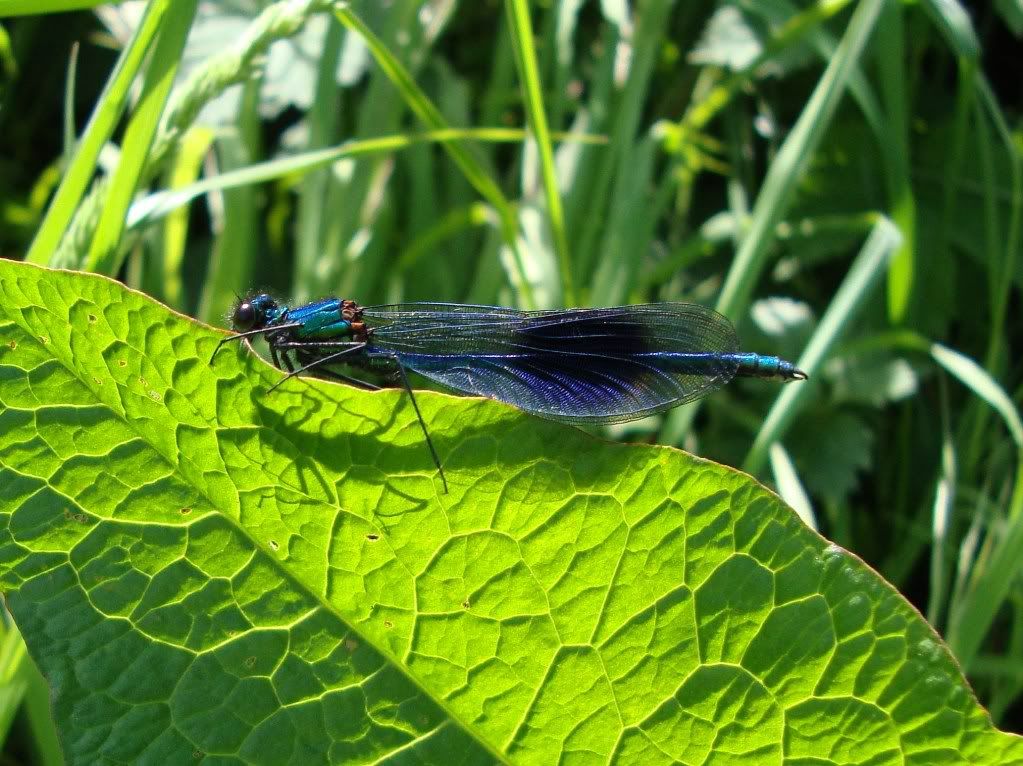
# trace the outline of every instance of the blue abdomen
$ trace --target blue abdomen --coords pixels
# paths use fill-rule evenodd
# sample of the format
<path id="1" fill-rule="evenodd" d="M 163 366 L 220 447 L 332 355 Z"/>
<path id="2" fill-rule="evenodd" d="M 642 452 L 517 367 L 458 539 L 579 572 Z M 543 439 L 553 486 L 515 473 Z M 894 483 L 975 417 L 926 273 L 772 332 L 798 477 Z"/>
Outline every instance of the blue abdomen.
<path id="1" fill-rule="evenodd" d="M 761 355 L 756 353 L 738 353 L 730 355 L 737 363 L 736 376 L 789 380 L 796 379 L 806 379 L 807 375 L 790 363 L 776 356 Z"/>

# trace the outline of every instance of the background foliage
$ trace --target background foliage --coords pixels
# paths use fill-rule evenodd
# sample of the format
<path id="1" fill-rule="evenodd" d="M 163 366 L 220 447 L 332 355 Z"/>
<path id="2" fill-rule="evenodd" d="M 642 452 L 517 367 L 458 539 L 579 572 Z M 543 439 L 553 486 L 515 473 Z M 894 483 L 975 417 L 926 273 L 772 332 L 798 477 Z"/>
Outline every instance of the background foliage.
<path id="1" fill-rule="evenodd" d="M 547 4 L 398 0 L 329 8 L 327 3 L 176 2 L 106 7 L 64 16 L 28 15 L 5 21 L 0 34 L 3 256 L 112 274 L 184 312 L 219 324 L 234 296 L 259 284 L 299 299 L 330 293 L 364 301 L 449 300 L 540 307 L 680 299 L 714 304 L 738 323 L 746 347 L 800 359 L 813 375 L 812 386 L 788 389 L 772 407 L 762 386 L 737 386 L 696 406 L 615 433 L 677 445 L 758 474 L 834 541 L 862 556 L 914 602 L 949 642 L 999 726 L 1020 731 L 1023 631 L 1017 563 L 1023 550 L 1019 402 L 1018 252 L 1023 195 L 1015 57 L 1023 16 L 1016 3 L 892 2 L 563 2 Z M 36 13 L 90 3 L 6 3 L 8 12 Z M 46 694 L 26 675 L 28 709 Z M 204 197 L 190 183 L 213 178 Z M 151 191 L 183 188 L 178 198 Z"/>

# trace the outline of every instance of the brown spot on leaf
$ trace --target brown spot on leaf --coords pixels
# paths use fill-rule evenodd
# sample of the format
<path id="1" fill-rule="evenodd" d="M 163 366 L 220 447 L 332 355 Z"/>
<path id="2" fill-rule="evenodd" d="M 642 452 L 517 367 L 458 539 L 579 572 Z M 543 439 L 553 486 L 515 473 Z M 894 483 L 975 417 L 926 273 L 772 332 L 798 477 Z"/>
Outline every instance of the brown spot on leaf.
<path id="1" fill-rule="evenodd" d="M 118 361 L 118 365 L 123 368 L 127 366 L 127 364 L 126 360 L 122 359 Z"/>
<path id="2" fill-rule="evenodd" d="M 385 620 L 384 622 L 384 626 L 389 629 L 393 627 L 393 622 L 389 620 Z"/>

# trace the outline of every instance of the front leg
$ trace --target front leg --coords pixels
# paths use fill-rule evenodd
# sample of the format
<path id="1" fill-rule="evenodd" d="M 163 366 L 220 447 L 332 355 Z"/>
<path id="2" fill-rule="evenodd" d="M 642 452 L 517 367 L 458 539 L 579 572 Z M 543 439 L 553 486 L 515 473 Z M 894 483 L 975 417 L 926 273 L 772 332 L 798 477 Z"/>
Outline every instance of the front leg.
<path id="1" fill-rule="evenodd" d="M 279 348 L 275 346 L 271 345 L 270 350 L 271 357 L 274 364 L 278 369 L 285 370 L 290 374 L 294 373 L 295 367 L 288 350 Z"/>

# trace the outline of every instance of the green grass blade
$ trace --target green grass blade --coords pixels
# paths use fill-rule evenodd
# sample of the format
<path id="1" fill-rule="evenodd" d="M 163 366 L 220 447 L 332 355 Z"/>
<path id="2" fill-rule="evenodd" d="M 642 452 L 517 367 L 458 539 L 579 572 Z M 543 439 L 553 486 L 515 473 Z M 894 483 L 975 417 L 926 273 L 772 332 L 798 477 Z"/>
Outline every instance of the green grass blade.
<path id="1" fill-rule="evenodd" d="M 839 48 L 768 171 L 754 208 L 746 235 L 726 278 L 717 306 L 717 310 L 734 321 L 738 320 L 748 305 L 750 295 L 764 268 L 776 225 L 781 221 L 795 193 L 796 188 L 831 123 L 839 102 L 844 97 L 851 74 L 872 34 L 885 0 L 865 0 L 856 7 Z"/>
<path id="2" fill-rule="evenodd" d="M 1016 135 L 1010 128 L 1008 122 L 986 78 L 977 75 L 977 88 L 986 116 L 990 119 L 1005 155 L 1009 158 L 1009 202 L 1010 212 L 1008 224 L 1004 227 L 1004 250 L 993 258 L 991 271 L 998 277 L 998 285 L 995 291 L 991 317 L 991 330 L 985 364 L 990 370 L 999 360 L 1010 343 L 1005 332 L 1009 302 L 1019 254 L 1021 234 L 1023 230 L 1023 155 L 1019 148 Z"/>
<path id="3" fill-rule="evenodd" d="M 148 5 L 134 36 L 119 58 L 114 70 L 97 102 L 70 164 L 38 230 L 26 257 L 29 262 L 43 264 L 48 262 L 61 240 L 95 171 L 99 153 L 112 134 L 121 116 L 130 91 L 130 87 L 159 31 L 165 13 L 169 4 L 168 0 L 159 0 Z"/>
<path id="4" fill-rule="evenodd" d="M 17 736 L 23 747 L 32 754 L 32 763 L 38 763 L 44 766 L 61 766 L 65 761 L 62 754 L 50 708 L 50 688 L 31 658 L 18 627 L 12 622 L 10 613 L 5 609 L 2 616 L 4 633 L 0 651 L 0 671 L 3 677 L 0 681 L 0 741 L 8 741 L 11 736 Z M 26 724 L 23 730 L 12 729 L 19 711 L 23 713 L 21 720 Z"/>
<path id="5" fill-rule="evenodd" d="M 483 128 L 462 130 L 450 129 L 407 135 L 383 136 L 366 140 L 346 142 L 338 146 L 296 154 L 279 159 L 256 163 L 203 180 L 182 188 L 155 192 L 137 201 L 130 210 L 127 219 L 130 228 L 137 228 L 153 223 L 177 208 L 210 191 L 223 190 L 275 180 L 291 175 L 300 175 L 331 164 L 342 158 L 368 156 L 392 153 L 418 144 L 435 142 L 442 143 L 458 139 L 474 139 L 486 141 L 515 143 L 523 141 L 527 133 L 519 129 Z M 599 137 L 558 134 L 565 139 L 599 143 Z"/>
<path id="6" fill-rule="evenodd" d="M 574 169 L 572 182 L 566 190 L 564 202 L 567 232 L 573 248 L 575 273 L 583 290 L 592 272 L 597 253 L 585 249 L 595 247 L 599 233 L 594 222 L 596 206 L 606 195 L 614 165 L 612 156 L 619 145 L 612 118 L 615 113 L 614 51 L 618 42 L 617 32 L 613 26 L 605 24 L 602 31 L 600 58 L 594 65 L 595 71 L 591 78 L 587 102 L 583 111 L 574 123 L 596 132 L 611 132 L 607 147 L 598 150 L 580 146 L 573 163 Z M 585 293 L 580 296 L 583 303 L 591 303 Z"/>
<path id="7" fill-rule="evenodd" d="M 393 268 L 398 276 L 409 270 L 429 252 L 435 249 L 443 242 L 472 227 L 499 226 L 499 222 L 491 207 L 481 202 L 476 202 L 466 207 L 451 210 L 433 225 L 418 236 L 398 258 Z"/>
<path id="8" fill-rule="evenodd" d="M 297 274 L 307 274 L 315 271 L 317 261 L 324 255 L 328 219 L 335 213 L 324 204 L 331 184 L 331 172 L 329 167 L 323 167 L 311 172 L 302 179 L 298 194 L 295 234 L 295 269 Z M 340 115 L 337 105 L 337 90 L 336 73 L 345 31 L 332 17 L 326 29 L 322 53 L 317 66 L 317 77 L 313 101 L 305 119 L 309 135 L 306 150 L 315 151 L 337 143 Z"/>
<path id="9" fill-rule="evenodd" d="M 935 361 L 987 403 L 1000 415 L 1016 447 L 1017 463 L 1012 494 L 1006 515 L 1007 523 L 1000 532 L 993 551 L 975 570 L 964 595 L 953 607 L 949 620 L 948 639 L 964 668 L 970 666 L 1019 573 L 1019 563 L 1023 558 L 1023 422 L 1015 405 L 999 384 L 979 365 L 971 359 L 940 344 L 932 344 L 931 354 Z"/>
<path id="10" fill-rule="evenodd" d="M 749 225 L 741 245 L 729 270 L 716 306 L 717 310 L 734 321 L 739 319 L 748 306 L 750 297 L 765 267 L 777 226 L 787 211 L 797 187 L 827 130 L 871 35 L 885 0 L 864 0 L 857 7 L 837 51 L 818 83 L 812 95 L 768 170 L 755 204 Z M 699 404 L 691 404 L 676 410 L 668 417 L 662 430 L 662 438 L 672 443 L 678 443 L 688 431 Z M 767 455 L 766 444 L 760 446 L 755 457 L 758 463 Z"/>
<path id="11" fill-rule="evenodd" d="M 37 759 L 33 762 L 46 766 L 61 766 L 67 762 L 60 741 L 60 729 L 52 714 L 52 687 L 39 670 L 34 662 L 28 660 L 22 664 L 23 675 L 28 681 L 28 689 L 25 700 L 24 709 L 31 737 L 32 749 Z"/>
<path id="12" fill-rule="evenodd" d="M 185 310 L 184 259 L 188 241 L 189 221 L 189 209 L 183 206 L 169 214 L 164 223 L 161 240 L 162 277 L 158 285 L 159 292 L 154 291 L 154 297 L 159 297 L 177 310 Z M 213 141 L 213 131 L 207 128 L 196 128 L 185 135 L 168 174 L 168 182 L 171 189 L 180 189 L 196 181 L 201 171 L 204 159 Z"/>
<path id="13" fill-rule="evenodd" d="M 344 26 L 356 33 L 364 40 L 377 63 L 393 83 L 413 113 L 431 130 L 444 130 L 450 127 L 439 111 L 404 66 L 362 20 L 347 6 L 340 5 L 334 7 L 334 14 Z M 443 145 L 446 150 L 476 190 L 497 210 L 502 222 L 502 232 L 506 243 L 512 250 L 515 267 L 510 275 L 525 306 L 535 306 L 535 297 L 516 243 L 517 218 L 513 207 L 476 157 L 456 139 Z"/>
<path id="14" fill-rule="evenodd" d="M 935 361 L 958 379 L 1000 415 L 1014 442 L 1019 449 L 1023 450 L 1023 422 L 1011 398 L 991 375 L 982 367 L 968 357 L 941 344 L 933 344 L 929 352 Z"/>
<path id="15" fill-rule="evenodd" d="M 902 243 L 892 259 L 889 267 L 887 296 L 889 317 L 894 324 L 901 324 L 906 317 L 916 279 L 916 204 L 910 179 L 909 106 L 906 89 L 903 8 L 900 3 L 887 3 L 878 24 L 877 51 L 879 62 L 881 90 L 885 106 L 885 130 L 878 140 L 884 151 L 885 163 L 884 177 L 888 187 L 890 217 L 902 233 Z"/>
<path id="16" fill-rule="evenodd" d="M 54 13 L 61 13 L 92 8 L 103 4 L 103 0 L 1 0 L 0 5 L 0 18 L 25 15 L 34 15 Z"/>
<path id="17" fill-rule="evenodd" d="M 931 18 L 944 36 L 956 55 L 975 61 L 980 55 L 981 46 L 968 13 L 958 0 L 923 0 L 921 5 Z"/>
<path id="18" fill-rule="evenodd" d="M 559 186 L 555 169 L 553 148 L 545 108 L 543 91 L 539 74 L 528 0 L 506 0 L 505 6 L 513 39 L 512 47 L 519 72 L 521 85 L 524 92 L 527 118 L 538 150 L 549 223 L 555 250 L 558 259 L 561 284 L 562 305 L 576 305 L 571 256 L 568 243 Z"/>
<path id="19" fill-rule="evenodd" d="M 950 545 L 950 528 L 953 521 L 957 483 L 957 470 L 955 446 L 951 430 L 947 386 L 942 378 L 940 385 L 941 419 L 942 427 L 941 471 L 937 482 L 932 510 L 932 544 L 928 604 L 926 614 L 929 623 L 936 626 L 941 624 L 948 591 L 949 579 L 948 552 Z"/>
<path id="20" fill-rule="evenodd" d="M 807 526 L 815 530 L 819 528 L 812 504 L 800 479 L 797 470 L 788 453 L 782 445 L 777 442 L 771 445 L 769 452 L 770 462 L 775 485 L 779 494 L 785 502 L 789 504 Z"/>
<path id="21" fill-rule="evenodd" d="M 259 232 L 261 224 L 258 213 L 258 192 L 254 187 L 246 185 L 224 190 L 216 206 L 215 227 L 219 232 L 210 261 L 209 273 L 202 287 L 199 310 L 199 316 L 212 323 L 221 324 L 238 295 L 243 295 L 252 289 L 252 278 L 259 251 Z M 229 172 L 234 168 L 248 168 L 251 164 L 251 154 L 245 138 L 238 131 L 221 131 L 216 141 L 219 166 Z"/>
<path id="22" fill-rule="evenodd" d="M 77 80 L 79 47 L 76 43 L 72 48 L 68 63 L 64 102 L 63 139 L 65 164 L 70 165 L 73 159 L 77 133 L 74 117 L 75 99 L 75 91 Z"/>
<path id="23" fill-rule="evenodd" d="M 152 180 L 164 167 L 169 156 L 177 147 L 183 133 L 190 128 L 202 108 L 231 85 L 241 83 L 257 70 L 267 49 L 274 41 L 295 34 L 311 14 L 324 4 L 324 0 L 304 0 L 300 2 L 281 1 L 267 7 L 252 23 L 235 43 L 223 52 L 211 57 L 193 71 L 182 85 L 170 94 L 160 126 L 144 164 L 139 179 L 129 178 L 139 186 Z M 59 245 L 57 251 L 48 251 L 48 263 L 72 268 L 82 263 L 82 253 L 89 250 L 95 238 L 95 231 L 106 204 L 106 195 L 110 187 L 110 176 L 99 177 L 86 197 L 77 196 L 74 200 L 77 209 L 66 211 L 72 221 L 54 236 Z M 93 169 L 96 160 L 93 156 L 89 171 Z M 136 34 L 146 26 L 144 19 Z M 139 55 L 149 55 L 147 49 Z"/>
<path id="24" fill-rule="evenodd" d="M 974 104 L 976 135 L 983 179 L 984 218 L 986 226 L 985 248 L 987 261 L 990 313 L 987 348 L 984 357 L 984 367 L 995 375 L 1011 357 L 1011 337 L 1009 331 L 1008 310 L 1015 279 L 1023 214 L 1023 159 L 999 105 L 984 77 L 974 72 L 973 80 L 979 99 Z M 1009 189 L 1009 222 L 1001 226 L 999 204 L 999 185 L 989 133 L 988 120 L 1001 142 L 1001 148 L 1008 160 Z M 966 461 L 970 466 L 978 464 L 986 444 L 985 434 L 988 411 L 974 406 L 968 411 L 969 435 Z"/>
<path id="25" fill-rule="evenodd" d="M 636 16 L 631 39 L 625 42 L 608 34 L 605 52 L 608 82 L 599 87 L 610 87 L 610 92 L 602 93 L 607 102 L 600 107 L 607 110 L 611 125 L 611 136 L 608 151 L 599 153 L 595 174 L 581 187 L 579 200 L 575 203 L 579 222 L 579 243 L 575 249 L 580 281 L 592 279 L 595 274 L 608 273 L 613 264 L 606 264 L 606 259 L 623 257 L 607 242 L 616 238 L 620 232 L 607 232 L 606 225 L 613 207 L 627 192 L 624 187 L 629 183 L 639 144 L 647 138 L 640 130 L 640 124 L 656 62 L 657 53 L 662 47 L 674 0 L 650 0 Z M 620 68 L 618 44 L 623 44 L 631 54 L 626 81 L 621 84 L 621 93 L 615 93 L 614 72 Z"/>
<path id="26" fill-rule="evenodd" d="M 729 74 L 719 83 L 715 85 L 701 98 L 693 103 L 670 135 L 670 141 L 678 145 L 694 139 L 744 88 L 748 88 L 761 68 L 771 63 L 777 56 L 809 39 L 824 60 L 830 60 L 835 52 L 835 45 L 826 33 L 824 23 L 845 9 L 851 0 L 832 0 L 816 3 L 803 10 L 785 0 L 751 7 L 751 12 L 761 12 L 774 29 L 766 43 L 763 52 L 742 69 Z M 850 76 L 850 89 L 855 96 L 865 95 L 864 111 L 869 120 L 876 112 L 868 85 L 858 67 Z"/>
<path id="27" fill-rule="evenodd" d="M 812 394 L 814 377 L 831 351 L 841 338 L 871 295 L 893 252 L 899 247 L 901 234 L 891 221 L 885 217 L 880 217 L 852 265 L 796 365 L 809 375 L 810 380 L 785 387 L 769 411 L 743 464 L 743 469 L 753 474 L 759 473 L 765 463 L 770 445 L 781 439 L 798 412 Z"/>
<path id="28" fill-rule="evenodd" d="M 126 129 L 117 168 L 113 175 L 109 189 L 85 263 L 85 270 L 111 275 L 117 273 L 123 262 L 124 252 L 120 245 L 126 223 L 127 213 L 150 159 L 150 150 L 181 61 L 181 57 L 197 6 L 197 0 L 178 0 L 168 4 L 168 11 L 160 28 L 147 68 L 138 105 Z"/>
<path id="29" fill-rule="evenodd" d="M 653 184 L 656 163 L 659 153 L 659 141 L 651 136 L 637 141 L 627 150 L 630 162 L 618 170 L 612 197 L 614 201 L 606 217 L 596 272 L 592 276 L 591 303 L 600 306 L 620 304 L 628 300 L 630 287 L 636 284 L 641 253 L 648 252 L 656 224 L 656 206 L 651 204 L 647 191 Z"/>
<path id="30" fill-rule="evenodd" d="M 0 642 L 0 742 L 6 742 L 9 737 L 12 725 L 24 699 L 29 684 L 23 677 L 23 664 L 31 663 L 26 648 L 19 632 L 9 624 L 9 619 L 5 609 L 3 616 L 3 636 Z"/>

